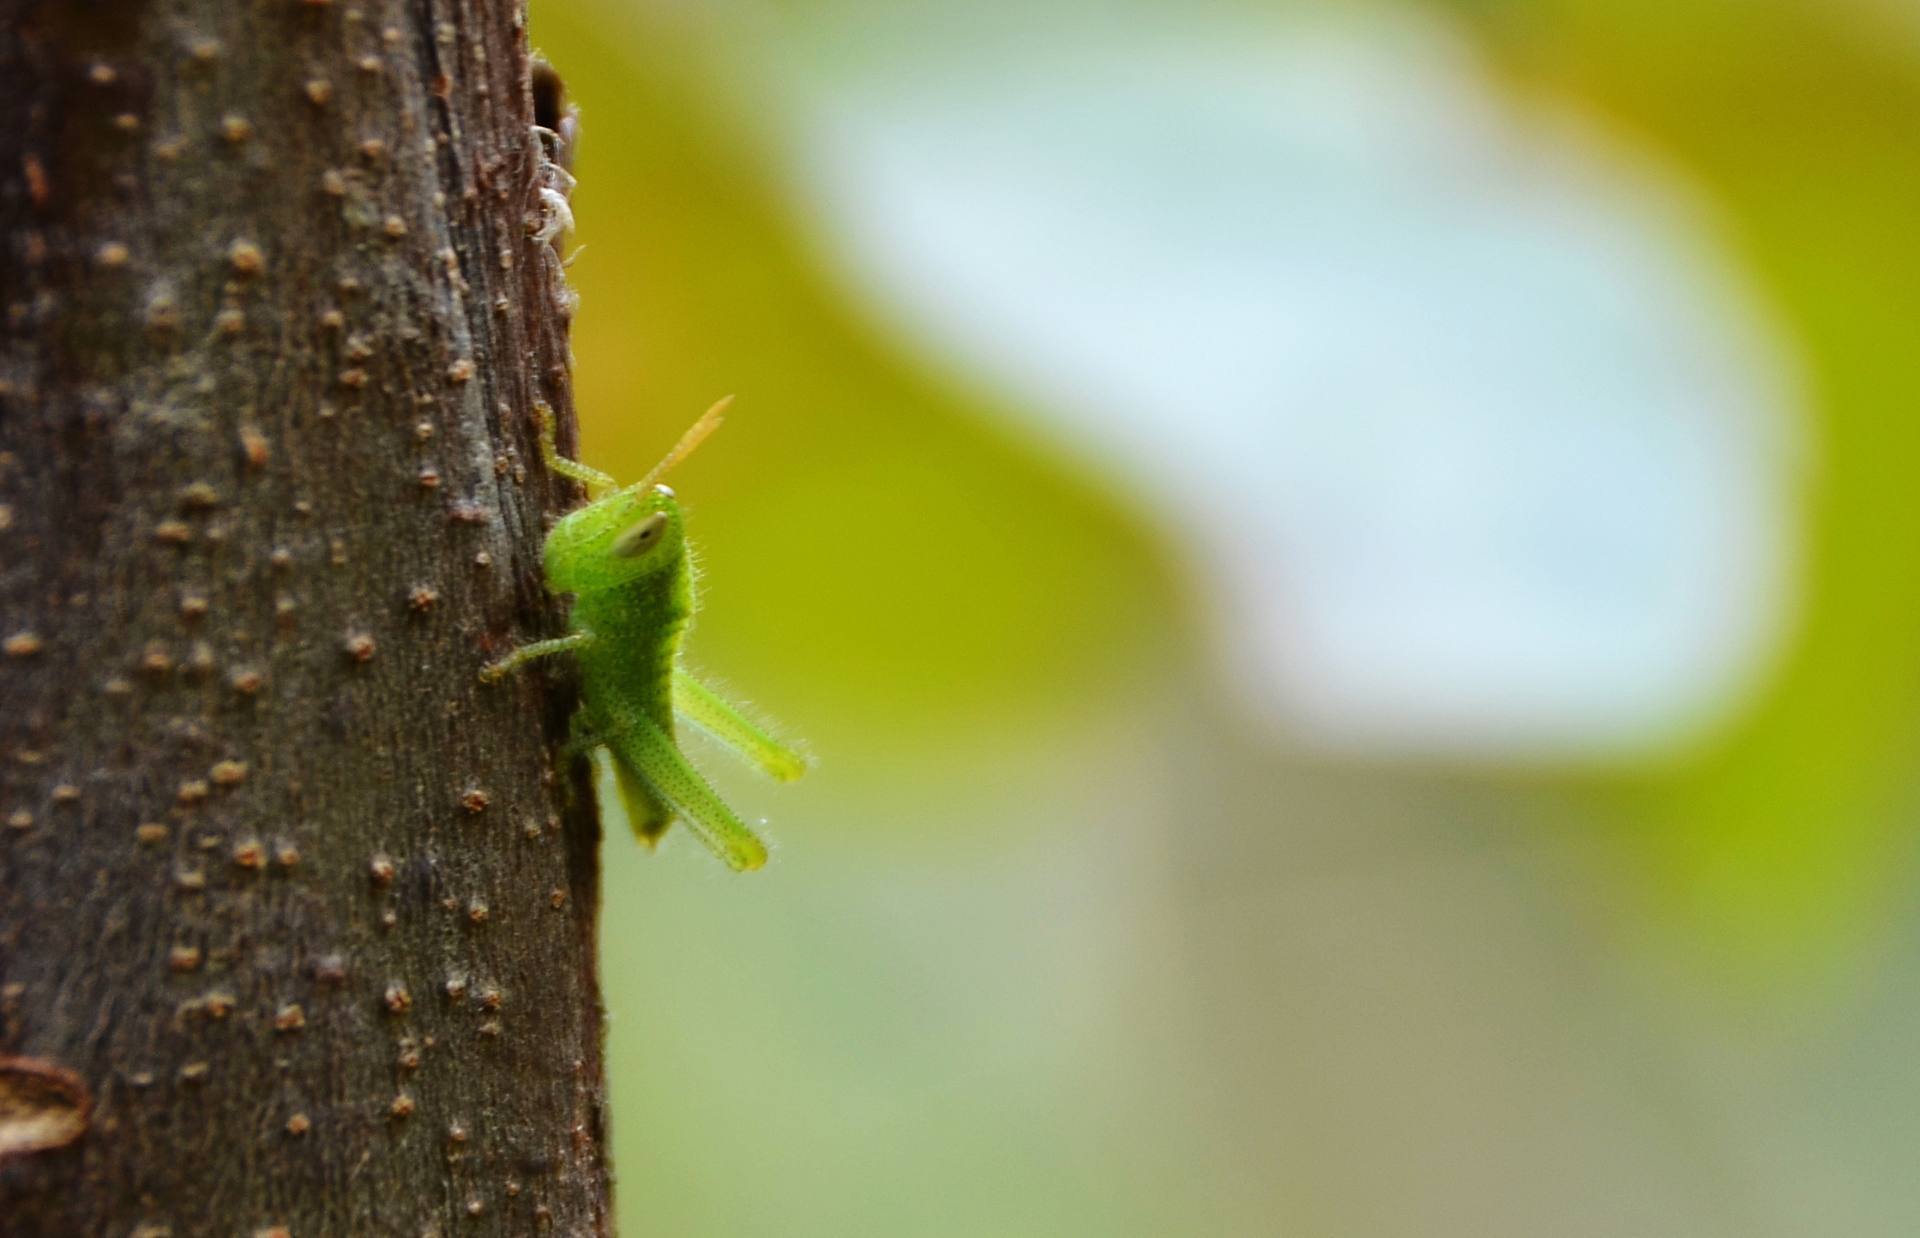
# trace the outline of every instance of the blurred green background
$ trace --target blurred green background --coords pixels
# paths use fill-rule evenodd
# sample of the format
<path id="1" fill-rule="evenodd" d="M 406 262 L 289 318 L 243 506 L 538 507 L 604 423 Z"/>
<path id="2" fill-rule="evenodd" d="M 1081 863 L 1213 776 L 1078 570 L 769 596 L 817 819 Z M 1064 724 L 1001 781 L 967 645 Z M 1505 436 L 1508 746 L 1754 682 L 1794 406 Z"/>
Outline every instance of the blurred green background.
<path id="1" fill-rule="evenodd" d="M 739 393 L 728 428 L 675 474 L 704 568 L 690 661 L 808 741 L 819 766 L 792 789 L 761 784 L 695 752 L 779 848 L 765 872 L 733 878 L 678 830 L 655 856 L 609 833 L 604 951 L 622 1232 L 659 1235 L 1887 1235 L 1920 1232 L 1920 922 L 1914 914 L 1920 583 L 1913 477 L 1920 439 L 1920 18 L 1897 0 L 1437 0 L 1424 4 L 892 4 L 580 0 L 535 5 L 533 32 L 580 104 L 576 350 L 585 458 L 634 477 L 718 394 Z"/>

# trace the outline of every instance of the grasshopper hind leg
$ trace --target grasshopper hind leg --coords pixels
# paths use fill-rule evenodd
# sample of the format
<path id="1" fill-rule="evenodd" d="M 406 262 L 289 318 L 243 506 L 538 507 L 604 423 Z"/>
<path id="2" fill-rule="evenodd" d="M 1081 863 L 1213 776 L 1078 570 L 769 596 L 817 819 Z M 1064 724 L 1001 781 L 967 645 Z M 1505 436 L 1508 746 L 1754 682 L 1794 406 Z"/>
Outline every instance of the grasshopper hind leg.
<path id="1" fill-rule="evenodd" d="M 607 773 L 611 771 L 616 795 L 636 837 L 650 848 L 656 847 L 659 839 L 673 823 L 674 811 L 609 748 L 609 735 L 583 713 L 576 716 L 571 737 L 563 751 L 563 760 L 569 762 L 583 755 L 590 757 L 595 768 L 595 787 L 604 785 Z"/>
<path id="2" fill-rule="evenodd" d="M 632 830 L 638 839 L 651 849 L 656 847 L 660 838 L 676 819 L 673 810 L 656 795 L 641 778 L 607 749 L 601 748 L 602 759 L 611 765 L 618 794 Z"/>
<path id="3" fill-rule="evenodd" d="M 643 804 L 659 805 L 662 818 L 656 825 L 651 814 L 643 827 L 641 816 L 635 815 L 635 831 L 645 840 L 658 835 L 673 818 L 681 819 L 702 842 L 736 872 L 761 868 L 768 858 L 765 844 L 754 834 L 676 747 L 670 734 L 645 715 L 629 718 L 609 742 L 623 794 L 639 794 Z"/>

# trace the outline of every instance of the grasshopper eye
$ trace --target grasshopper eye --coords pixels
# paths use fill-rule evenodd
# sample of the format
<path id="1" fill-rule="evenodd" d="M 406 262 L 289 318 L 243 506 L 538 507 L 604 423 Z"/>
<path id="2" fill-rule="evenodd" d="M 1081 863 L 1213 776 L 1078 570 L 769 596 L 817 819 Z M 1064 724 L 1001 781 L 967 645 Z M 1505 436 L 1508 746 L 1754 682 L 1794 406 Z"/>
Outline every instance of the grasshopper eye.
<path id="1" fill-rule="evenodd" d="M 620 535 L 612 545 L 612 553 L 619 557 L 635 557 L 644 553 L 658 542 L 663 534 L 669 519 L 666 512 L 656 512 Z"/>

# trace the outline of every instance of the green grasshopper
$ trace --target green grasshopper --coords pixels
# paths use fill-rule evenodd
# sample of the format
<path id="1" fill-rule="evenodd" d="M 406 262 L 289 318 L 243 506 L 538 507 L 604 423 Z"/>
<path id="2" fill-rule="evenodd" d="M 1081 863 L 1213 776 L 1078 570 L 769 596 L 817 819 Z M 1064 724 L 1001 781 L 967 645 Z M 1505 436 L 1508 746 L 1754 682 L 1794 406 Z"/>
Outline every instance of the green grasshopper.
<path id="1" fill-rule="evenodd" d="M 572 595 L 568 635 L 523 646 L 480 670 L 481 680 L 492 683 L 535 659 L 570 651 L 580 667 L 584 694 L 568 756 L 603 748 L 610 754 L 618 790 L 637 836 L 651 848 L 676 818 L 684 820 L 705 845 L 737 872 L 758 869 L 768 857 L 765 846 L 682 753 L 676 741 L 676 719 L 695 725 L 780 782 L 802 776 L 808 764 L 799 753 L 770 736 L 678 664 L 682 639 L 695 610 L 694 582 L 679 505 L 672 490 L 657 482 L 717 428 L 731 397 L 712 406 L 640 482 L 619 488 L 612 477 L 558 454 L 552 410 L 539 404 L 541 454 L 550 470 L 583 483 L 591 501 L 563 518 L 544 539 L 543 560 L 549 590 Z"/>

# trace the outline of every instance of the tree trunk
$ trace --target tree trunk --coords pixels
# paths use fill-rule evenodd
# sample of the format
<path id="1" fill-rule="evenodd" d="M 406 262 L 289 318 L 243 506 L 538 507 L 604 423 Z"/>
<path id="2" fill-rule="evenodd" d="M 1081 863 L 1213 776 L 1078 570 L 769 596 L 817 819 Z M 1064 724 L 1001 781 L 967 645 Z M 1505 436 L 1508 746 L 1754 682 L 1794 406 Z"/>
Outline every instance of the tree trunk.
<path id="1" fill-rule="evenodd" d="M 0 1229 L 10 1235 L 590 1234 L 609 1227 L 595 937 L 598 829 L 588 796 L 549 775 L 571 702 L 541 675 L 483 688 L 475 673 L 492 652 L 560 629 L 538 571 L 544 512 L 567 498 L 541 468 L 530 414 L 537 400 L 568 414 L 567 290 L 546 232 L 567 182 L 538 131 L 522 7 L 512 0 L 0 0 L 0 691 Z"/>

